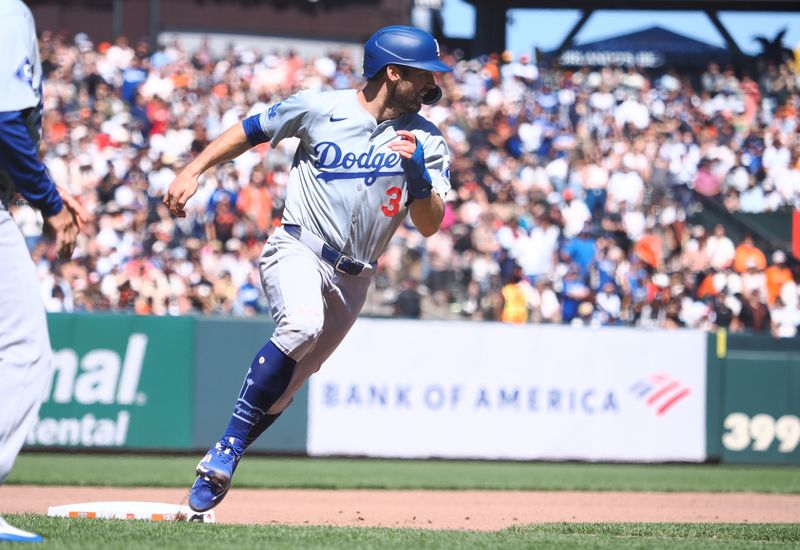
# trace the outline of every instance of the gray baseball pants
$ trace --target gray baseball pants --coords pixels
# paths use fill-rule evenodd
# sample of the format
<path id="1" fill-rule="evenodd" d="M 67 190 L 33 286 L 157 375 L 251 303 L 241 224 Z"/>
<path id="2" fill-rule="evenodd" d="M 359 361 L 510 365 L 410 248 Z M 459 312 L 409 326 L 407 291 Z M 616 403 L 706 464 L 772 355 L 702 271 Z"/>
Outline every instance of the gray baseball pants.
<path id="1" fill-rule="evenodd" d="M 278 348 L 297 362 L 289 387 L 269 410 L 269 415 L 281 412 L 290 404 L 293 396 L 313 373 L 317 371 L 338 346 L 352 327 L 364 304 L 373 272 L 369 270 L 357 276 L 339 273 L 328 263 L 320 258 L 307 246 L 290 235 L 283 228 L 278 228 L 263 248 L 260 260 L 261 280 L 277 327 L 271 339 Z"/>
<path id="2" fill-rule="evenodd" d="M 8 475 L 27 436 L 37 419 L 39 408 L 51 376 L 52 356 L 45 311 L 35 270 L 21 232 L 4 205 L 0 200 L 0 485 Z"/>

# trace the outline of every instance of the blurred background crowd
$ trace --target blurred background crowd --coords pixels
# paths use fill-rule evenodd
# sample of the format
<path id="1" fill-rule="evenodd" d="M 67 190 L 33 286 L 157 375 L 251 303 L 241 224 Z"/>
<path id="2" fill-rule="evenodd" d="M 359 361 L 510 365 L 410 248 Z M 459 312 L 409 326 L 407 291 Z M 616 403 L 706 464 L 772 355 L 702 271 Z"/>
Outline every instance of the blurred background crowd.
<path id="1" fill-rule="evenodd" d="M 731 212 L 758 213 L 800 207 L 800 76 L 792 63 L 770 64 L 753 77 L 711 64 L 702 75 L 648 74 L 631 68 L 569 69 L 538 67 L 528 56 L 507 52 L 478 59 L 446 58 L 456 69 L 442 80 L 446 98 L 422 113 L 439 126 L 451 148 L 451 183 L 442 231 L 425 240 L 408 224 L 399 230 L 380 262 L 364 315 L 572 324 L 746 330 L 792 338 L 800 324 L 796 265 L 784 250 L 760 249 L 749 236 L 733 241 L 723 225 L 704 225 L 694 216 L 707 200 Z M 188 52 L 175 42 L 152 51 L 146 42 L 95 43 L 85 34 L 69 37 L 43 31 L 40 44 L 45 80 L 42 154 L 54 180 L 79 198 L 94 216 L 71 261 L 59 262 L 44 239 L 36 212 L 22 204 L 13 209 L 37 265 L 48 311 L 119 311 L 158 315 L 207 314 L 259 315 L 268 311 L 255 266 L 265 240 L 280 222 L 288 172 L 297 142 L 288 138 L 274 150 L 266 143 L 207 173 L 183 220 L 171 217 L 160 199 L 175 175 L 217 135 L 246 116 L 263 111 L 270 103 L 303 88 L 354 88 L 360 86 L 360 69 L 344 50 L 309 60 L 290 52 L 262 52 L 233 47 L 218 56 L 205 46 Z"/>

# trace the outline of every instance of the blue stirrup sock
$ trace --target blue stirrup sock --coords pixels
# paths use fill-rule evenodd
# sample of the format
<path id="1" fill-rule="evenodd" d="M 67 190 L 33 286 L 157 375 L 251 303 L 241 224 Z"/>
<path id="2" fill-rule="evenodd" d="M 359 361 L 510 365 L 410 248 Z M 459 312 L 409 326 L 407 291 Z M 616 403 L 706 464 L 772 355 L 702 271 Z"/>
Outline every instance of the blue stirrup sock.
<path id="1" fill-rule="evenodd" d="M 233 437 L 244 442 L 245 448 L 255 441 L 281 414 L 266 414 L 269 409 L 287 389 L 293 374 L 296 362 L 285 354 L 269 340 L 256 354 L 247 373 L 228 425 L 223 436 L 225 438 Z"/>

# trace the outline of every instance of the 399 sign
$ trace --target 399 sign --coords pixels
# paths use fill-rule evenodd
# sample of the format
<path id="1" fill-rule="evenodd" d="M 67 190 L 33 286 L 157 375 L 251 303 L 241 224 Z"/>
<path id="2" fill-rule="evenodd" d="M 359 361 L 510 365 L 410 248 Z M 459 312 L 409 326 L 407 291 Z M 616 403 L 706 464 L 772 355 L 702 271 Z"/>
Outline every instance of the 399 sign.
<path id="1" fill-rule="evenodd" d="M 777 450 L 781 453 L 790 453 L 794 451 L 800 442 L 800 417 L 793 415 L 786 415 L 776 418 L 767 414 L 757 414 L 751 417 L 745 413 L 735 412 L 730 414 L 725 418 L 724 427 L 727 431 L 722 435 L 722 442 L 726 449 L 733 451 L 743 451 L 749 448 L 753 451 L 766 452 L 777 438 L 778 444 Z"/>

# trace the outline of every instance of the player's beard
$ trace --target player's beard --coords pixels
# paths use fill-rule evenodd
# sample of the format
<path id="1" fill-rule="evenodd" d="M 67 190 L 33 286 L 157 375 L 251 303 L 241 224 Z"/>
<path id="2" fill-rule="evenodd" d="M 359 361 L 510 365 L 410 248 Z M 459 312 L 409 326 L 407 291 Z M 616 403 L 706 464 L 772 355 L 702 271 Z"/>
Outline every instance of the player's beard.
<path id="1" fill-rule="evenodd" d="M 415 113 L 419 112 L 422 106 L 422 98 L 420 94 L 414 90 L 413 86 L 409 81 L 401 80 L 391 91 L 390 99 L 400 113 Z"/>

